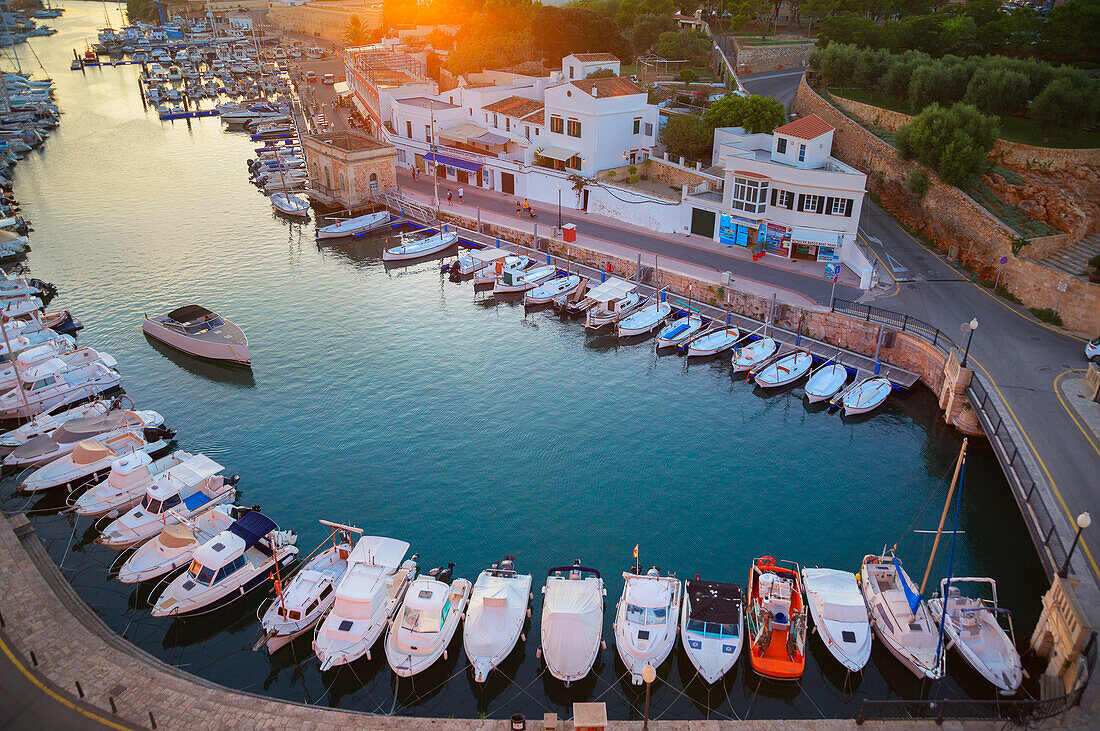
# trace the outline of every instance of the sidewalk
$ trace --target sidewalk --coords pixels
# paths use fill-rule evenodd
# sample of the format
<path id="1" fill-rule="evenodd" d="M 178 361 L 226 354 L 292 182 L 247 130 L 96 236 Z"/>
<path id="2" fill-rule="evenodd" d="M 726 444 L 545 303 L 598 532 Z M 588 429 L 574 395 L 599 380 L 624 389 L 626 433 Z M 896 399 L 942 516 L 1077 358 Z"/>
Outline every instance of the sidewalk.
<path id="1" fill-rule="evenodd" d="M 1080 422 L 1084 425 L 1083 430 L 1091 431 L 1092 438 L 1100 443 L 1100 403 L 1093 401 L 1089 398 L 1089 390 L 1084 377 L 1067 377 L 1058 383 L 1062 394 L 1069 405 L 1080 418 Z"/>

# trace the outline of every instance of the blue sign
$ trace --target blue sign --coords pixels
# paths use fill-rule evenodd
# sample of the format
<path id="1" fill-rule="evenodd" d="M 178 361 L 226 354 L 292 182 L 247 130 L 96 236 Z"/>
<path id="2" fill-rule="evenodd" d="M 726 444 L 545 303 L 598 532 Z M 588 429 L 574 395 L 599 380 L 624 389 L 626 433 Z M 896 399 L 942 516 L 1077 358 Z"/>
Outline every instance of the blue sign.
<path id="1" fill-rule="evenodd" d="M 830 262 L 825 264 L 824 277 L 826 279 L 837 281 L 838 279 L 841 264 Z"/>
<path id="2" fill-rule="evenodd" d="M 1008 260 L 1006 256 L 1002 256 L 1004 257 L 1001 257 L 1000 262 L 1001 264 L 1005 264 L 1007 261 Z"/>

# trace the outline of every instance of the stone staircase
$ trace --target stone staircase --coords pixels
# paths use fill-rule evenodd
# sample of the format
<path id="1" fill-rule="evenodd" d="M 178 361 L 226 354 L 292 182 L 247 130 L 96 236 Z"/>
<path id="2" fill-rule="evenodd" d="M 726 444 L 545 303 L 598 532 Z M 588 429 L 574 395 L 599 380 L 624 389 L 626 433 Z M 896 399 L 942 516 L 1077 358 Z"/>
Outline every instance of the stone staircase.
<path id="1" fill-rule="evenodd" d="M 1084 276 L 1087 271 L 1087 263 L 1089 259 L 1100 254 L 1100 233 L 1094 233 L 1085 237 L 1077 243 L 1054 252 L 1042 259 L 1041 263 L 1074 276 Z"/>

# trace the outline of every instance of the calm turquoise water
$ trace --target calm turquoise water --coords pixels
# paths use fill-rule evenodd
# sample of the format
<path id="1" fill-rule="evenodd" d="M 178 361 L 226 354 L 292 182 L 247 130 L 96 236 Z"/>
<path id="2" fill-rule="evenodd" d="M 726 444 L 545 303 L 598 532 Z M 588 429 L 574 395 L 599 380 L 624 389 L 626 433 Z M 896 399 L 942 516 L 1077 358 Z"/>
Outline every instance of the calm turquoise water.
<path id="1" fill-rule="evenodd" d="M 642 696 L 627 681 L 610 638 L 613 609 L 636 543 L 645 563 L 688 576 L 744 582 L 751 558 L 762 554 L 855 571 L 862 555 L 895 544 L 915 575 L 922 574 L 932 537 L 911 531 L 935 529 L 960 440 L 942 424 L 933 397 L 922 389 L 894 399 L 870 418 L 846 420 L 805 405 L 799 389 L 766 395 L 731 377 L 728 361 L 697 362 L 654 354 L 651 342 L 626 345 L 586 334 L 580 324 L 493 301 L 439 275 L 438 261 L 388 269 L 381 263 L 382 237 L 318 248 L 312 228 L 280 221 L 245 177 L 254 142 L 223 131 L 216 119 L 161 124 L 139 101 L 135 66 L 70 73 L 67 60 L 103 18 L 100 6 L 76 4 L 34 48 L 57 83 L 65 117 L 44 148 L 18 165 L 15 191 L 35 229 L 29 269 L 62 290 L 53 307 L 71 307 L 86 324 L 82 341 L 115 355 L 136 405 L 159 410 L 179 435 L 179 447 L 208 454 L 242 477 L 242 503 L 257 503 L 283 527 L 297 530 L 305 554 L 327 535 L 318 517 L 409 540 L 425 568 L 454 561 L 457 574 L 472 579 L 489 563 L 511 552 L 541 587 L 548 567 L 577 559 L 603 570 L 608 588 L 604 649 L 595 674 L 567 691 L 536 660 L 541 604 L 537 599 L 527 641 L 485 688 L 473 687 L 457 637 L 448 660 L 397 688 L 382 656 L 321 675 L 304 639 L 272 657 L 249 651 L 258 633 L 257 598 L 200 620 L 165 622 L 148 616 L 148 586 L 135 591 L 105 577 L 116 554 L 93 544 L 89 521 L 38 513 L 33 524 L 81 595 L 120 633 L 158 657 L 225 685 L 290 699 L 371 711 L 436 716 L 570 715 L 574 700 L 606 700 L 612 718 L 640 717 Z M 669 718 L 854 716 L 863 698 L 994 695 L 956 656 L 949 656 L 950 680 L 924 688 L 878 646 L 863 677 L 846 677 L 815 637 L 807 674 L 798 686 L 761 682 L 744 663 L 708 693 L 678 651 L 659 669 L 651 715 Z M 993 455 L 978 446 L 967 465 L 956 572 L 995 576 L 1024 642 L 1037 616 L 1043 575 Z M 200 363 L 149 343 L 140 332 L 141 315 L 195 302 L 219 310 L 250 335 L 253 373 Z M 47 509 L 62 499 L 53 495 L 38 503 L 7 496 L 2 507 Z M 946 542 L 933 576 L 946 570 Z"/>

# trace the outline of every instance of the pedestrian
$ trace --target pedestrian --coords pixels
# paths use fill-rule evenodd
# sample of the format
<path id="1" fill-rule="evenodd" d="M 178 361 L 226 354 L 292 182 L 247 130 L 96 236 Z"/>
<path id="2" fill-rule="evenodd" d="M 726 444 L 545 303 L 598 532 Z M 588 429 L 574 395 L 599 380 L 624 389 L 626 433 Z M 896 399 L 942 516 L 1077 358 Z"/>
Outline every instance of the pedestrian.
<path id="1" fill-rule="evenodd" d="M 461 204 L 463 200 L 464 188 L 460 186 L 458 190 L 458 197 L 460 204 Z"/>
<path id="2" fill-rule="evenodd" d="M 447 193 L 447 200 L 449 205 L 453 205 L 453 191 L 449 189 Z"/>
<path id="3" fill-rule="evenodd" d="M 521 203 L 517 200 L 515 204 L 516 214 L 517 218 L 521 217 L 522 211 Z"/>

